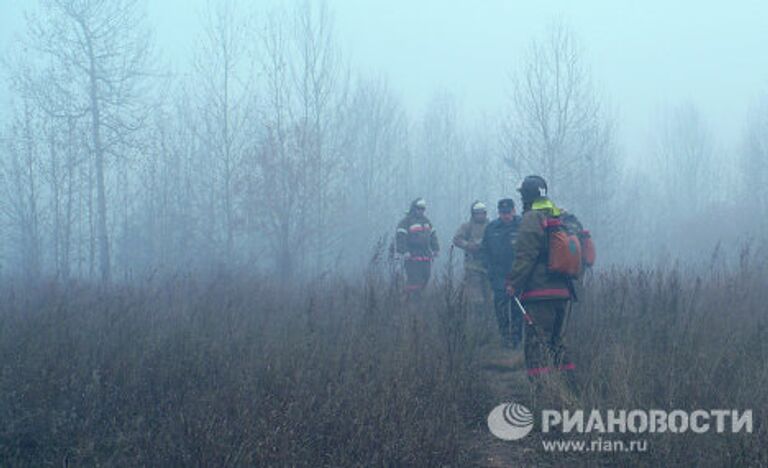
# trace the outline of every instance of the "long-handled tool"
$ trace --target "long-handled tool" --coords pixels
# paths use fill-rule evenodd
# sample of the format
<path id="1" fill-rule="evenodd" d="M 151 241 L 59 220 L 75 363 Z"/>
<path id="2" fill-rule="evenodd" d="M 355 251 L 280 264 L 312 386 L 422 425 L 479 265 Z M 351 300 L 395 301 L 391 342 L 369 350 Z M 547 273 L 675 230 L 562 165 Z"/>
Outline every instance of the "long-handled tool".
<path id="1" fill-rule="evenodd" d="M 512 298 L 516 304 L 524 319 L 534 330 L 537 335 L 541 336 L 538 329 L 535 325 L 531 316 L 530 316 L 522 305 L 517 296 L 512 296 Z M 511 299 L 509 302 L 508 313 L 509 334 L 510 338 L 513 336 L 515 330 L 514 330 L 512 318 L 512 309 L 513 307 Z"/>
<path id="2" fill-rule="evenodd" d="M 547 341 L 545 336 L 533 320 L 529 313 L 525 309 L 521 303 L 517 296 L 512 296 L 513 299 L 517 305 L 523 317 L 526 322 L 533 330 L 539 340 L 543 343 Z"/>
<path id="3" fill-rule="evenodd" d="M 513 296 L 513 298 L 518 307 L 527 323 L 532 326 L 534 326 L 534 323 L 532 319 L 523 306 L 519 300 L 517 296 Z"/>

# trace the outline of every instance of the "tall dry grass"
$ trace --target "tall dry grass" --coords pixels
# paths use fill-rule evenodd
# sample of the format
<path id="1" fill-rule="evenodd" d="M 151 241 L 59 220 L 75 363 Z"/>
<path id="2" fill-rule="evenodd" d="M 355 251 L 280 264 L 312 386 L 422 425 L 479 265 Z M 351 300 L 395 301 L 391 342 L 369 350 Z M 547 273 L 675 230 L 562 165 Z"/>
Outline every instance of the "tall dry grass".
<path id="1" fill-rule="evenodd" d="M 483 411 L 483 386 L 472 365 L 470 344 L 459 336 L 461 321 L 451 325 L 444 306 L 446 288 L 436 291 L 419 306 L 403 306 L 398 292 L 385 281 L 386 275 L 372 270 L 363 284 L 325 278 L 293 288 L 278 286 L 265 277 L 223 276 L 202 280 L 183 276 L 149 284 L 116 286 L 107 289 L 81 284 L 6 285 L 0 288 L 0 465 L 94 464 L 119 465 L 312 465 L 461 463 L 468 459 L 460 444 L 468 425 Z"/>
<path id="2" fill-rule="evenodd" d="M 404 305 L 386 263 L 376 259 L 365 276 L 355 281 L 325 277 L 293 287 L 281 286 L 264 277 L 240 274 L 204 278 L 185 276 L 106 288 L 85 284 L 5 284 L 0 287 L 0 464 L 5 465 L 331 465 L 467 465 L 476 460 L 468 434 L 483 425 L 489 409 L 497 404 L 480 370 L 489 322 L 472 319 L 450 272 L 417 304 Z M 648 453 L 630 455 L 584 454 L 570 460 L 587 464 L 695 465 L 768 465 L 765 408 L 768 382 L 766 317 L 768 254 L 749 252 L 735 268 L 713 265 L 703 274 L 680 267 L 662 271 L 615 269 L 598 272 L 588 278 L 570 324 L 568 343 L 579 368 L 574 395 L 567 404 L 590 408 L 752 408 L 756 416 L 755 435 L 661 435 L 651 438 Z M 558 456 L 533 453 L 532 463 L 558 463 Z"/>
<path id="3" fill-rule="evenodd" d="M 719 434 L 713 431 L 707 433 L 661 434 L 650 436 L 648 453 L 617 457 L 624 463 L 648 465 L 719 466 L 768 466 L 768 304 L 768 252 L 746 245 L 741 250 L 737 261 L 728 267 L 722 258 L 722 252 L 715 251 L 704 268 L 695 269 L 679 265 L 663 270 L 610 269 L 587 279 L 581 303 L 576 306 L 569 339 L 576 361 L 581 365 L 578 380 L 576 404 L 584 408 L 692 410 L 729 409 L 754 410 L 754 434 Z M 639 438 L 630 434 L 626 439 Z"/>

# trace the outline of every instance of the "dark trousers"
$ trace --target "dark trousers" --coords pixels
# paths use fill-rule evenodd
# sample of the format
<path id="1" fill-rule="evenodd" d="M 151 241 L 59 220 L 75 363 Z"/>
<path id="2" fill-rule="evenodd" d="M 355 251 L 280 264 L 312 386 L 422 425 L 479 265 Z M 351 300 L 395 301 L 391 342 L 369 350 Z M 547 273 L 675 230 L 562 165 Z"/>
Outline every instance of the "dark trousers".
<path id="1" fill-rule="evenodd" d="M 525 360 L 528 374 L 531 378 L 557 371 L 572 371 L 575 366 L 567 359 L 564 338 L 569 315 L 569 300 L 544 300 L 523 304 L 532 320 L 533 324 L 526 323 Z"/>
<path id="2" fill-rule="evenodd" d="M 421 291 L 426 287 L 430 278 L 431 270 L 431 261 L 420 261 L 410 260 L 406 259 L 404 263 L 406 278 L 405 290 L 408 295 L 420 295 Z"/>
<path id="3" fill-rule="evenodd" d="M 494 287 L 493 291 L 494 299 L 494 308 L 499 330 L 503 343 L 516 348 L 522 340 L 522 314 L 511 301 L 511 299 L 504 288 Z"/>

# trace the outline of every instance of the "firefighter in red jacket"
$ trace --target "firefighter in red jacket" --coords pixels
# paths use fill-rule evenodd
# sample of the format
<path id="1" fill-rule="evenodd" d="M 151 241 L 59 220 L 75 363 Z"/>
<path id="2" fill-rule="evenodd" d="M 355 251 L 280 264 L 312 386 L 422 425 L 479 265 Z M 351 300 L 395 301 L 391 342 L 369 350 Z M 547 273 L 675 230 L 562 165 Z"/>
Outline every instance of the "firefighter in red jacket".
<path id="1" fill-rule="evenodd" d="M 395 252 L 403 257 L 406 276 L 405 290 L 409 296 L 418 295 L 426 286 L 430 278 L 432 261 L 439 254 L 439 246 L 436 233 L 430 220 L 425 216 L 426 204 L 425 199 L 419 198 L 412 202 L 409 211 L 397 226 L 395 241 Z"/>

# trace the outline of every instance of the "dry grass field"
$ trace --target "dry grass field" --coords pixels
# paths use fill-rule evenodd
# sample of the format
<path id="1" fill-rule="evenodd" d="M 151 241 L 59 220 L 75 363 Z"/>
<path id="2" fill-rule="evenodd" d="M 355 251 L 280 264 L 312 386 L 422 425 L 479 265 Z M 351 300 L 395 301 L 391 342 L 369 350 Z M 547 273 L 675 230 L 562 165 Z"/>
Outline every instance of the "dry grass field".
<path id="1" fill-rule="evenodd" d="M 421 302 L 404 306 L 387 262 L 375 260 L 357 282 L 328 276 L 290 288 L 273 283 L 269 278 L 243 274 L 223 274 L 205 278 L 184 276 L 104 288 L 83 283 L 22 285 L 8 282 L 0 286 L 0 464 L 4 466 L 93 465 L 125 466 L 352 465 L 464 466 L 483 463 L 477 452 L 488 432 L 484 420 L 503 392 L 483 366 L 496 338 L 488 317 L 473 317 L 464 303 L 458 283 L 444 270 Z M 569 326 L 568 343 L 578 366 L 575 385 L 564 394 L 554 385 L 536 395 L 534 387 L 510 389 L 510 394 L 526 394 L 532 407 L 705 409 L 714 408 L 754 409 L 756 425 L 752 434 L 661 434 L 649 436 L 649 450 L 641 454 L 569 454 L 568 462 L 589 465 L 629 465 L 768 466 L 768 440 L 765 410 L 768 406 L 768 285 L 766 253 L 745 251 L 736 266 L 726 268 L 715 258 L 705 274 L 681 267 L 659 270 L 612 268 L 589 275 Z M 513 455 L 518 462 L 555 465 L 567 458 L 533 449 Z M 515 453 L 515 442 L 507 442 L 507 453 Z M 533 434 L 528 447 L 542 436 Z"/>

